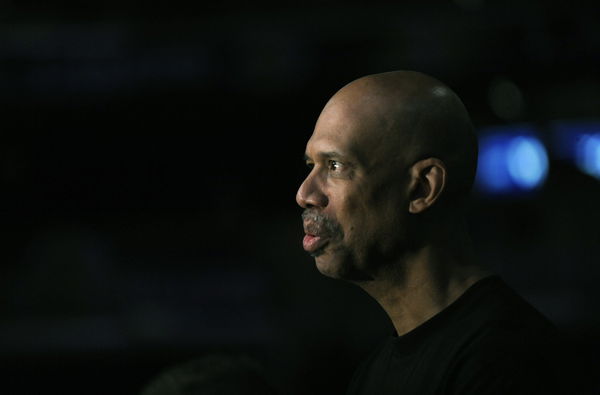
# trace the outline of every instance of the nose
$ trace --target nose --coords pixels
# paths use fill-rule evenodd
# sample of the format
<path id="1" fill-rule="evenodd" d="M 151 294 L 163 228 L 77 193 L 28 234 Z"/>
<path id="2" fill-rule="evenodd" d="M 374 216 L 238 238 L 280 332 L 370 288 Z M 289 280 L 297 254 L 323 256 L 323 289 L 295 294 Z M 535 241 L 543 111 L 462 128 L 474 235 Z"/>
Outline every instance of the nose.
<path id="1" fill-rule="evenodd" d="M 328 203 L 328 199 L 323 191 L 317 176 L 311 172 L 302 183 L 299 188 L 296 195 L 296 203 L 303 208 L 311 208 L 315 207 L 322 208 L 326 207 Z"/>

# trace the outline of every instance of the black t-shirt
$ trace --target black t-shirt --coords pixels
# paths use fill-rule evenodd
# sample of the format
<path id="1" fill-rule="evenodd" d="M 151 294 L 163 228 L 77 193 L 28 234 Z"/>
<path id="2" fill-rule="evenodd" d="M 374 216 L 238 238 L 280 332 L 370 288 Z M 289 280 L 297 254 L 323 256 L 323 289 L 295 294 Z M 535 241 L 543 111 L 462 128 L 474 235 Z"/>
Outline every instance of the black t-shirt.
<path id="1" fill-rule="evenodd" d="M 452 304 L 418 327 L 401 337 L 395 336 L 388 338 L 359 368 L 355 373 L 348 391 L 348 395 L 367 394 L 371 395 L 398 394 L 406 395 L 451 394 L 563 394 L 561 371 L 559 365 L 558 334 L 554 325 L 511 289 L 497 276 L 490 276 L 477 282 Z"/>

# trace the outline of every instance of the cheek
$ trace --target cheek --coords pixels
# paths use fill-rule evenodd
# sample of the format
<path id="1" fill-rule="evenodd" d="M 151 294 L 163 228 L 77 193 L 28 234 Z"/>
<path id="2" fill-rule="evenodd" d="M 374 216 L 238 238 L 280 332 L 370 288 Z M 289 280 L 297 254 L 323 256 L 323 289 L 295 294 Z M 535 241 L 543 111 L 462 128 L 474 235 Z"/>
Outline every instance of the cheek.
<path id="1" fill-rule="evenodd" d="M 393 243 L 403 236 L 406 232 L 406 220 L 407 210 L 402 210 L 407 203 L 398 192 L 400 192 L 395 190 L 381 188 L 364 194 L 364 199 L 347 200 L 346 204 L 350 228 L 356 239 L 360 240 L 361 244 L 379 245 L 378 249 L 382 248 L 387 249 L 382 245 Z"/>
<path id="2" fill-rule="evenodd" d="M 357 197 L 350 195 L 351 196 L 346 196 L 334 202 L 336 206 L 336 211 L 337 219 L 347 234 L 355 231 L 363 222 L 364 204 Z"/>
<path id="3" fill-rule="evenodd" d="M 353 198 L 351 197 L 340 202 L 340 207 L 338 211 L 338 220 L 344 232 L 344 241 L 347 247 L 352 250 L 364 250 L 370 244 L 372 244 L 377 235 L 380 222 L 376 211 L 363 199 L 357 197 Z"/>
<path id="4" fill-rule="evenodd" d="M 402 206 L 406 203 L 402 196 L 399 184 L 392 188 L 389 183 L 376 185 L 357 185 L 352 188 L 345 189 L 342 193 L 332 194 L 329 203 L 330 217 L 338 222 L 344 231 L 345 239 L 350 243 L 360 244 L 376 243 L 378 239 L 386 239 L 397 233 L 402 222 Z"/>

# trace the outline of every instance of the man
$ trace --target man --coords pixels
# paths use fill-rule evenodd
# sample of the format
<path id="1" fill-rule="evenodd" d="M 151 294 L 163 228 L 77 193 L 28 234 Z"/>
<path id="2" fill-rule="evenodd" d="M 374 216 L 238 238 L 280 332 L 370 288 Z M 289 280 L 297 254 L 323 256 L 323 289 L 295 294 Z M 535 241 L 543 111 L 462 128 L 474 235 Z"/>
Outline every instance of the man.
<path id="1" fill-rule="evenodd" d="M 499 278 L 493 275 L 477 262 L 471 249 L 464 220 L 466 202 L 475 173 L 477 158 L 477 141 L 467 112 L 458 96 L 439 81 L 418 72 L 396 71 L 363 77 L 345 86 L 332 97 L 322 111 L 306 148 L 306 162 L 311 170 L 296 194 L 297 203 L 304 208 L 304 249 L 314 257 L 318 270 L 325 275 L 357 284 L 378 302 L 391 320 L 396 332 L 356 371 L 349 389 L 349 394 L 546 394 L 557 390 L 553 364 L 547 356 L 554 331 L 552 324 L 516 294 Z"/>

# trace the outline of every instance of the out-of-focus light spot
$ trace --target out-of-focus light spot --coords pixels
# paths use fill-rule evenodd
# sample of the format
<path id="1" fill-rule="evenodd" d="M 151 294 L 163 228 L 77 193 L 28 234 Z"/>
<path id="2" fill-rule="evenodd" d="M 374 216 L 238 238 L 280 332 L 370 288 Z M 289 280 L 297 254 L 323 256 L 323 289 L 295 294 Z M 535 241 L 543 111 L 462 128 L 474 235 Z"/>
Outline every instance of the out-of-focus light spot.
<path id="1" fill-rule="evenodd" d="M 556 122 L 552 125 L 554 132 L 554 144 L 553 148 L 558 158 L 569 161 L 576 165 L 581 171 L 594 177 L 600 180 L 600 122 L 585 122 Z"/>
<path id="2" fill-rule="evenodd" d="M 505 78 L 496 78 L 491 83 L 488 92 L 488 100 L 491 108 L 495 115 L 504 120 L 513 120 L 517 118 L 523 113 L 524 107 L 524 100 L 522 92 L 514 82 Z"/>
<path id="3" fill-rule="evenodd" d="M 548 160 L 545 149 L 541 143 L 536 139 L 532 137 L 518 136 L 511 141 L 507 151 L 508 170 L 512 180 L 520 187 L 524 189 L 530 189 L 534 188 L 544 180 L 547 174 L 548 166 Z"/>
<path id="4" fill-rule="evenodd" d="M 506 160 L 505 149 L 505 140 L 504 136 L 490 136 L 480 141 L 480 148 L 478 168 L 476 183 L 484 190 L 492 193 L 499 192 L 510 189 L 510 177 L 505 164 Z"/>
<path id="5" fill-rule="evenodd" d="M 584 135 L 579 141 L 577 145 L 577 151 L 576 158 L 578 167 L 584 172 L 597 178 L 600 179 L 600 133 L 590 135 Z"/>
<path id="6" fill-rule="evenodd" d="M 515 127 L 511 128 L 496 128 L 485 130 L 480 140 L 478 168 L 475 187 L 485 194 L 500 195 L 518 194 L 534 190 L 543 185 L 548 173 L 548 157 L 544 146 L 535 136 L 532 130 L 526 127 Z"/>

